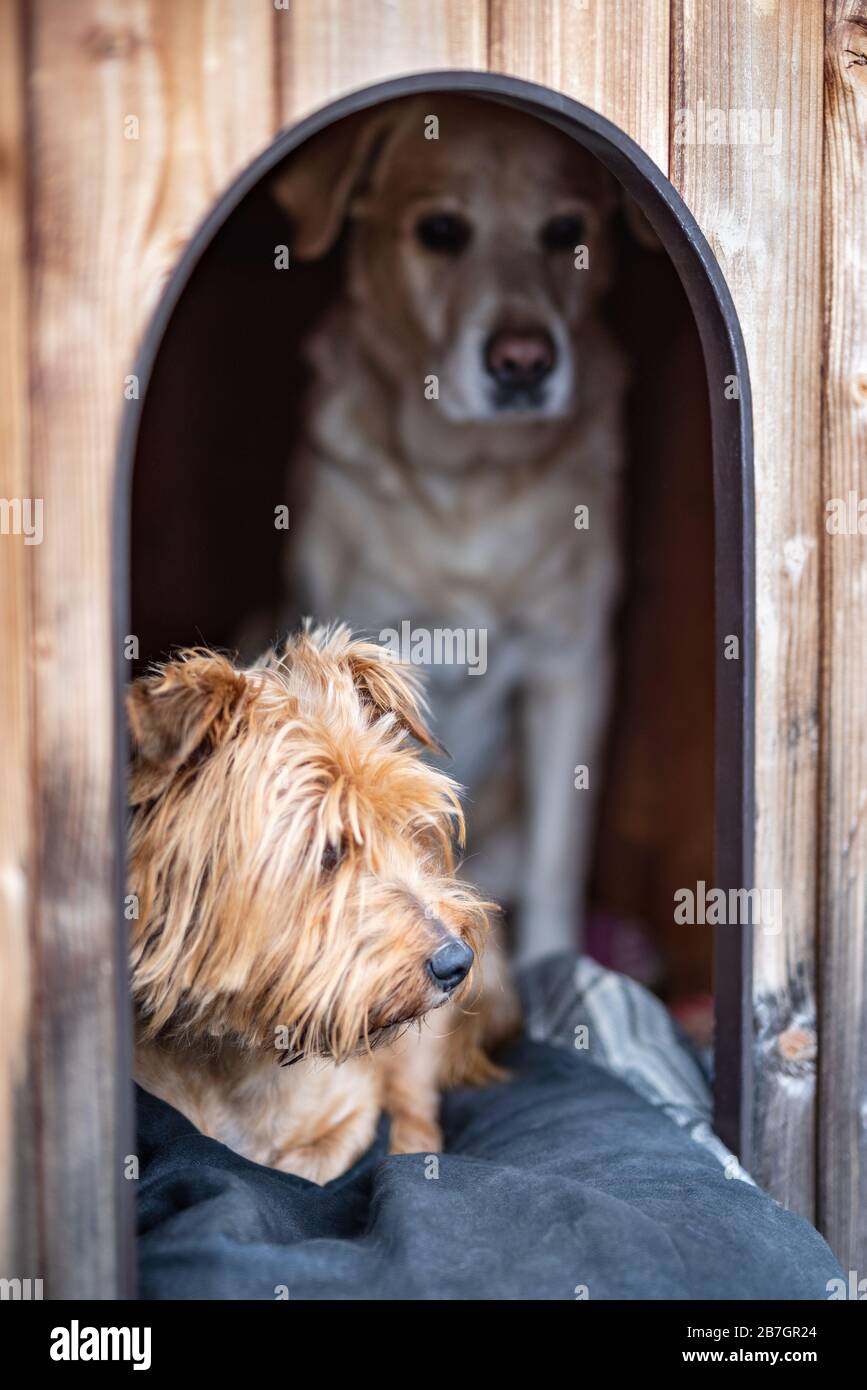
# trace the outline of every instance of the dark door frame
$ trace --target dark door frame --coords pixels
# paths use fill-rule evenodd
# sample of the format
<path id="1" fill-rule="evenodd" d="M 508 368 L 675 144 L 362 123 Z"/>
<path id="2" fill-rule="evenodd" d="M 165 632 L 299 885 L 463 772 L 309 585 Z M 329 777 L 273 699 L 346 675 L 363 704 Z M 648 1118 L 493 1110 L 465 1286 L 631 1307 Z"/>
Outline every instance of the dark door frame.
<path id="1" fill-rule="evenodd" d="M 120 441 L 113 507 L 113 636 L 116 659 L 115 816 L 117 864 L 125 864 L 124 780 L 127 750 L 122 698 L 130 667 L 122 652 L 129 625 L 131 483 L 143 403 L 158 350 L 179 299 L 206 248 L 241 201 L 280 161 L 332 122 L 388 100 L 425 93 L 458 92 L 511 106 L 556 126 L 586 147 L 612 172 L 643 211 L 675 266 L 695 318 L 703 349 L 709 389 L 714 467 L 716 694 L 715 772 L 716 786 L 715 886 L 724 890 L 753 887 L 754 816 L 754 673 L 755 619 L 753 442 L 749 376 L 744 342 L 731 295 L 711 249 L 684 201 L 648 155 L 618 127 L 587 107 L 537 84 L 488 72 L 446 71 L 418 74 L 379 83 L 336 100 L 279 135 L 219 199 L 192 238 L 170 280 L 145 335 L 136 364 L 140 399 L 128 404 Z M 719 1134 L 749 1170 L 752 1158 L 752 1012 L 751 1008 L 752 932 L 747 924 L 715 927 L 715 1122 Z M 727 659 L 724 647 L 729 634 L 738 637 L 739 658 Z M 126 956 L 126 921 L 119 912 L 120 951 Z M 737 381 L 737 394 L 730 400 L 724 392 L 729 380 Z M 127 1000 L 118 1001 L 121 1020 L 128 1018 Z"/>

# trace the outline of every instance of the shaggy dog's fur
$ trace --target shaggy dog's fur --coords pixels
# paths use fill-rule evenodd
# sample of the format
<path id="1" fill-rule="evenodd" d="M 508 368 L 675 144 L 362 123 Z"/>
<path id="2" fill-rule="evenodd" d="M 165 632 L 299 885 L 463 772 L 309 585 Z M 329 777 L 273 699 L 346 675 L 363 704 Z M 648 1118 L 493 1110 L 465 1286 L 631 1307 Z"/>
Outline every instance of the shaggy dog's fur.
<path id="1" fill-rule="evenodd" d="M 421 759 L 413 741 L 432 746 L 415 677 L 374 646 L 351 640 L 348 629 L 306 631 L 245 671 L 211 651 L 189 651 L 133 684 L 127 701 L 134 748 L 131 778 L 130 888 L 141 904 L 131 940 L 133 994 L 137 1016 L 136 1075 L 144 1086 L 182 1111 L 200 1129 L 253 1160 L 324 1183 L 344 1171 L 371 1143 L 382 1108 L 391 1114 L 392 1151 L 432 1151 L 442 1146 L 437 1120 L 439 1087 L 458 1081 L 482 1081 L 497 1074 L 483 1050 L 483 1029 L 504 1034 L 514 1023 L 513 1005 L 503 990 L 486 1003 L 472 974 L 456 986 L 440 984 L 428 964 L 443 944 L 465 943 L 478 956 L 487 931 L 487 904 L 454 876 L 453 839 L 463 831 L 456 784 Z M 414 1031 L 408 1026 L 439 1009 Z"/>

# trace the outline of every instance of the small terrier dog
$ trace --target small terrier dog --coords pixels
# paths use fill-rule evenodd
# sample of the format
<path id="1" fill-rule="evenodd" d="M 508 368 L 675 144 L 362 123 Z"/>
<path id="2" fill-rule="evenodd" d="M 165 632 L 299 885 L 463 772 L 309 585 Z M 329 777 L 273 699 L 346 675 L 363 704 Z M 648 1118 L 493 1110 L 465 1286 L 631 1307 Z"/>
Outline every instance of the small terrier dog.
<path id="1" fill-rule="evenodd" d="M 514 1029 L 516 1011 L 507 990 L 470 990 L 492 905 L 454 875 L 454 842 L 462 842 L 463 820 L 455 782 L 422 759 L 414 743 L 433 748 L 417 674 L 343 628 L 309 627 L 247 670 L 208 650 L 189 650 L 133 683 L 127 699 L 134 751 L 131 772 L 130 889 L 140 901 L 131 941 L 132 990 L 136 1014 L 136 1077 L 145 1088 L 179 1109 L 197 1128 L 254 1161 L 324 1184 L 346 1170 L 371 1144 L 383 1109 L 391 1116 L 391 1152 L 437 1151 L 443 1144 L 437 1114 L 442 1085 L 490 1081 L 500 1074 L 483 1049 Z M 413 1032 L 407 1026 L 439 1009 Z"/>

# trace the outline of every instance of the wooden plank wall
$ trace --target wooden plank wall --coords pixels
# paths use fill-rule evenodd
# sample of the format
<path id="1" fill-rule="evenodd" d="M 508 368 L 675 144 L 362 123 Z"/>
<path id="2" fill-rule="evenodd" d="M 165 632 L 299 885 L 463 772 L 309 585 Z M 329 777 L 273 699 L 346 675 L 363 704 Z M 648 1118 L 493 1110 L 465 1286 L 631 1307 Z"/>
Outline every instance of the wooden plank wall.
<path id="1" fill-rule="evenodd" d="M 782 1201 L 821 1220 L 845 1261 L 863 1239 L 851 1211 L 867 1180 L 858 1149 L 866 1069 L 863 1023 L 865 907 L 863 541 L 825 536 L 823 500 L 857 487 L 865 418 L 863 286 L 847 250 L 850 237 L 863 237 L 864 68 L 846 59 L 845 46 L 862 51 L 862 10 L 853 0 L 827 0 L 828 57 L 824 105 L 826 160 L 822 186 L 823 26 L 819 0 L 643 0 L 400 0 L 304 0 L 251 6 L 244 0 L 0 0 L 0 273 L 6 286 L 0 339 L 19 367 L 0 386 L 2 495 L 31 491 L 45 498 L 45 541 L 29 552 L 0 543 L 0 621 L 13 658 L 0 664 L 0 720 L 8 794 L 0 801 L 2 962 L 17 986 L 18 1021 L 26 1018 L 35 989 L 45 1005 L 37 1058 L 30 1063 L 7 1004 L 0 1041 L 0 1161 L 33 1134 L 25 1107 L 10 1110 L 10 1076 L 42 1104 L 37 1207 L 22 1228 L 41 1232 L 50 1294 L 101 1297 L 125 1286 L 117 1235 L 129 1214 L 117 1168 L 126 1146 L 123 1056 L 115 1013 L 117 886 L 112 844 L 109 514 L 117 434 L 124 410 L 123 381 L 166 276 L 197 223 L 233 177 L 285 124 L 353 87 L 410 71 L 452 66 L 500 70 L 558 87 L 620 123 L 673 179 L 709 237 L 733 291 L 747 340 L 756 406 L 758 613 L 757 884 L 784 890 L 784 932 L 756 934 L 756 1176 Z M 675 114 L 706 105 L 779 114 L 780 148 L 677 142 Z M 820 1125 L 816 1131 L 816 901 L 823 935 Z M 16 149 L 23 121 L 29 168 L 30 283 L 23 272 L 24 207 Z M 22 364 L 30 361 L 29 451 Z M 29 868 L 35 854 L 41 867 L 28 900 Z M 28 921 L 39 950 L 26 950 Z"/>
<path id="2" fill-rule="evenodd" d="M 43 1017 L 40 1033 L 40 1083 L 43 1089 L 41 1213 L 48 1296 L 108 1297 L 129 1276 L 116 1238 L 129 1216 L 130 1186 L 119 1167 L 129 1147 L 126 1035 L 116 1022 L 118 889 L 113 851 L 112 753 L 114 715 L 110 624 L 110 513 L 118 430 L 124 408 L 124 378 L 168 272 L 198 220 L 236 172 L 269 140 L 275 120 L 269 80 L 273 69 L 271 12 L 257 22 L 253 6 L 229 4 L 80 0 L 68 5 L 39 0 L 26 7 L 32 267 L 31 327 L 33 487 L 45 500 L 45 538 L 33 564 L 36 770 L 40 871 L 36 907 Z"/>
<path id="3" fill-rule="evenodd" d="M 867 708 L 867 514 L 860 530 L 823 534 L 823 604 L 821 636 L 823 659 L 823 729 L 821 789 L 821 879 L 819 905 L 820 1001 L 818 1194 L 817 1221 L 848 1269 L 867 1270 L 867 1150 L 864 1143 L 867 1106 Z M 829 0 L 826 12 L 823 301 L 824 307 L 823 382 L 824 388 L 822 499 L 850 502 L 852 494 L 867 507 L 867 262 L 867 5 L 863 0 Z"/>
<path id="4" fill-rule="evenodd" d="M 489 67 L 558 89 L 605 115 L 638 141 L 664 172 L 668 173 L 669 47 L 669 0 L 645 0 L 639 5 L 630 0 L 586 0 L 565 6 L 554 0 L 536 0 L 528 5 L 495 0 L 490 9 Z"/>
<path id="5" fill-rule="evenodd" d="M 32 732 L 29 669 L 31 583 L 35 546 L 26 546 L 23 535 L 0 534 L 0 759 L 3 787 L 0 797 L 0 980 L 2 987 L 0 1031 L 0 1278 L 36 1279 L 42 1275 L 38 1223 L 33 1194 L 37 1170 L 37 1091 L 31 1042 L 34 1011 L 30 931 L 33 878 L 34 823 L 30 773 Z M 27 444 L 27 345 L 25 243 L 26 237 L 24 162 L 23 57 L 17 41 L 17 13 L 13 0 L 0 0 L 0 321 L 0 498 L 9 503 L 32 499 Z"/>
<path id="6" fill-rule="evenodd" d="M 289 0 L 286 10 L 278 10 L 276 30 L 279 108 L 283 125 L 293 121 L 347 91 L 409 72 L 450 68 L 485 68 L 487 48 L 487 6 L 462 0 L 412 0 L 397 6 L 377 0 L 360 0 L 348 5 L 345 0 Z"/>
<path id="7" fill-rule="evenodd" d="M 756 887 L 783 891 L 783 931 L 756 930 L 754 947 L 755 1075 L 753 1168 L 758 1181 L 807 1218 L 814 1216 L 814 1159 L 816 1014 L 814 956 L 816 884 L 819 650 L 817 637 L 820 512 L 821 301 L 820 297 L 822 28 L 820 6 L 799 4 L 796 25 L 788 0 L 723 0 L 711 7 L 698 0 L 675 0 L 672 48 L 673 114 L 715 107 L 726 113 L 758 110 L 777 122 L 779 148 L 743 143 L 679 143 L 672 123 L 671 176 L 720 260 L 741 320 L 751 372 L 755 430 L 757 646 L 756 717 Z"/>

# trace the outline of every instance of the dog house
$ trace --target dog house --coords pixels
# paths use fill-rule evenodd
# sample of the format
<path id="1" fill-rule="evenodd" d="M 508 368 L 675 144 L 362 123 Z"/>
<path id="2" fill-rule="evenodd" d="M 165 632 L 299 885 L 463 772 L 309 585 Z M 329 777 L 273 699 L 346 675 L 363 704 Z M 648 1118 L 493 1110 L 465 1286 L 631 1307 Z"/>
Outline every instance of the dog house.
<path id="1" fill-rule="evenodd" d="M 151 6 L 141 13 L 81 3 L 27 7 L 28 43 L 19 45 L 12 6 L 3 12 L 0 141 L 13 149 L 26 132 L 30 159 L 4 162 L 0 257 L 12 291 L 2 309 L 16 365 L 0 405 L 4 432 L 0 718 L 4 733 L 2 952 L 6 1020 L 0 1044 L 0 1273 L 45 1279 L 48 1296 L 113 1297 L 131 1293 L 134 1162 L 125 959 L 122 693 L 132 662 L 196 637 L 227 645 L 243 612 L 273 593 L 279 536 L 255 530 L 255 498 L 283 498 L 287 420 L 297 402 L 298 345 L 340 272 L 336 261 L 267 285 L 252 270 L 251 248 L 282 239 L 266 176 L 326 126 L 406 94 L 460 91 L 482 103 L 512 106 L 571 135 L 610 170 L 653 227 L 665 254 L 628 251 L 616 317 L 646 386 L 633 399 L 633 582 L 624 612 L 610 798 L 602 804 L 595 889 L 606 904 L 626 869 L 640 877 L 660 848 L 623 827 L 619 794 L 644 760 L 644 825 L 672 800 L 666 781 L 684 790 L 683 814 L 668 821 L 663 884 L 781 895 L 782 911 L 755 929 L 739 917 L 713 927 L 717 1128 L 763 1186 L 817 1224 L 848 1267 L 864 1259 L 864 992 L 865 767 L 858 461 L 864 415 L 864 331 L 850 307 L 864 292 L 844 247 L 865 229 L 853 171 L 864 99 L 862 37 L 843 0 L 824 34 L 821 14 L 732 0 L 730 16 L 690 3 L 613 4 L 341 4 Z M 673 625 L 665 688 L 652 684 L 648 622 Z M 41 534 L 15 532 L 15 499 L 41 502 Z M 664 402 L 646 389 L 647 369 L 665 345 Z M 825 526 L 832 500 L 849 499 L 854 528 Z M 245 575 L 226 552 L 229 541 L 262 561 Z M 693 960 L 701 974 L 713 917 L 706 914 Z M 256 458 L 245 452 L 244 418 L 256 417 Z"/>

